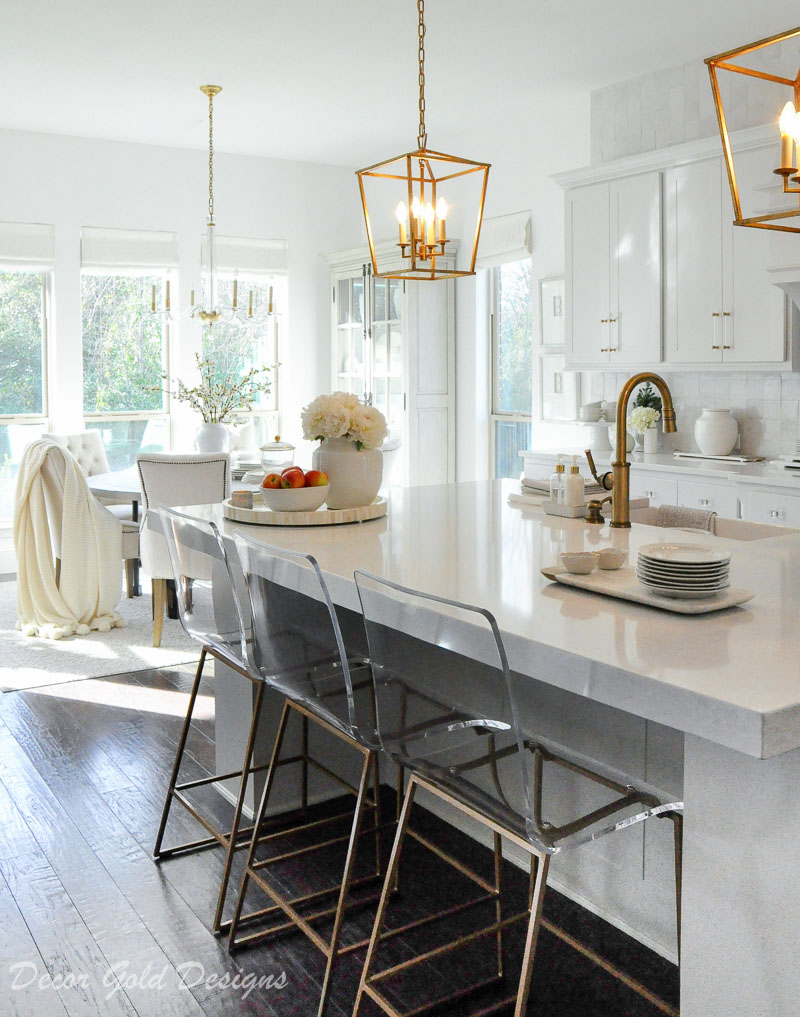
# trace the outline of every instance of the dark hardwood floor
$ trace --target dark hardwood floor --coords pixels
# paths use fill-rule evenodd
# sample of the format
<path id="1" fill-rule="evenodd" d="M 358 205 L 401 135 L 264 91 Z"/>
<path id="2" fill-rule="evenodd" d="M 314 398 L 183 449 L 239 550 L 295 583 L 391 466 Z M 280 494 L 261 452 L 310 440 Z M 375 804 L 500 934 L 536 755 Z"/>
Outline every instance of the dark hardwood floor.
<path id="1" fill-rule="evenodd" d="M 232 955 L 210 931 L 222 865 L 218 849 L 155 864 L 151 851 L 190 682 L 189 668 L 139 672 L 0 696 L 0 1014 L 4 1017 L 197 1017 L 315 1015 L 324 966 L 322 955 L 301 934 L 284 935 Z M 545 930 L 541 935 L 528 1014 L 540 1017 L 654 1017 L 662 1012 Z M 676 1006 L 679 981 L 674 967 L 550 889 L 545 914 Z M 459 874 L 410 841 L 404 854 L 400 890 L 389 916 L 393 925 L 465 899 L 472 887 Z M 482 939 L 390 987 L 400 1008 L 412 1009 L 489 970 L 494 958 L 493 940 Z M 344 857 L 337 847 L 276 870 L 276 877 L 289 892 L 328 885 Z M 491 854 L 420 808 L 414 810 L 414 825 L 490 877 Z M 205 716 L 191 730 L 186 775 L 203 776 L 214 764 L 212 697 L 202 702 Z M 338 970 L 329 1008 L 331 1017 L 350 1015 L 364 951 L 346 956 Z M 386 966 L 437 944 L 444 930 L 428 928 L 424 934 L 398 936 L 381 956 Z M 522 908 L 528 881 L 514 866 L 505 865 L 504 908 Z M 345 940 L 352 943 L 369 934 L 374 910 L 366 905 L 348 919 Z M 173 838 L 194 838 L 198 830 L 183 809 L 175 808 L 167 834 Z M 199 793 L 204 807 L 224 822 L 232 810 L 212 789 Z M 520 934 L 506 934 L 506 970 L 512 978 L 520 961 Z M 489 923 L 492 913 L 478 909 L 458 919 L 460 933 Z M 489 996 L 448 1007 L 450 1017 L 465 1015 L 492 1002 Z M 356 875 L 367 873 L 373 860 L 374 838 L 365 837 Z M 363 1017 L 380 1012 L 368 1002 Z M 238 888 L 240 859 L 231 885 Z M 394 802 L 386 788 L 387 809 Z"/>

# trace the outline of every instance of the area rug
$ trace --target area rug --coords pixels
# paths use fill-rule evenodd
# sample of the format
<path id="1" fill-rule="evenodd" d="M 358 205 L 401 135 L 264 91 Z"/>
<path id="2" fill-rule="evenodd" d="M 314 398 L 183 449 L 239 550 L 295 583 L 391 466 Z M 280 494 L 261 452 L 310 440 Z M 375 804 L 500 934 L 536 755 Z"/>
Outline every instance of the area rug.
<path id="1" fill-rule="evenodd" d="M 116 628 L 106 633 L 93 632 L 85 636 L 75 636 L 56 641 L 24 636 L 16 630 L 16 582 L 0 582 L 0 691 L 7 692 L 33 688 L 90 678 L 96 678 L 151 668 L 166 667 L 197 660 L 200 652 L 198 644 L 186 636 L 178 620 L 165 619 L 161 647 L 152 647 L 152 627 L 151 598 L 146 577 L 142 577 L 145 596 L 121 599 L 118 608 L 126 622 L 125 628 Z"/>

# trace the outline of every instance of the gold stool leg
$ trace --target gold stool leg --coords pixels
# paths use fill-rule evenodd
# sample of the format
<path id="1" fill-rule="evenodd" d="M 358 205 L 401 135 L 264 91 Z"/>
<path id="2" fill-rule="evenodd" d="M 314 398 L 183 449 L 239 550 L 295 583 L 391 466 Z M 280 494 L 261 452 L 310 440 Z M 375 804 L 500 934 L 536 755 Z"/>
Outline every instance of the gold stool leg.
<path id="1" fill-rule="evenodd" d="M 276 764 L 279 758 L 286 730 L 290 709 L 288 700 L 284 700 L 282 711 L 258 811 L 254 821 L 253 830 L 247 858 L 233 917 L 230 923 L 228 942 L 229 951 L 235 948 L 237 928 L 241 918 L 250 878 L 249 873 L 254 862 L 259 839 L 259 832 L 265 816 L 277 768 Z"/>
<path id="2" fill-rule="evenodd" d="M 531 886 L 530 915 L 526 937 L 521 972 L 514 1017 L 525 1017 L 529 995 L 531 978 L 544 898 L 549 861 L 549 855 L 535 855 L 531 853 Z"/>
<path id="3" fill-rule="evenodd" d="M 200 685 L 207 652 L 204 646 L 201 652 L 191 692 L 188 706 L 174 762 L 156 841 L 153 851 L 154 858 L 158 859 L 161 854 L 161 847 L 173 799 L 175 789 L 191 723 L 193 713 Z"/>
<path id="4" fill-rule="evenodd" d="M 400 815 L 389 863 L 381 894 L 380 900 L 362 972 L 352 1017 L 358 1017 L 367 982 L 378 943 L 389 898 L 396 880 L 396 874 L 403 842 L 406 832 L 417 785 L 413 776 L 410 780 Z"/>
<path id="5" fill-rule="evenodd" d="M 367 789 L 369 785 L 370 774 L 375 768 L 376 754 L 366 752 L 364 760 L 344 870 L 331 939 L 328 946 L 328 957 L 317 1017 L 324 1017 L 332 975 L 340 955 L 338 948 L 342 922 L 344 916 L 345 906 L 351 883 L 362 822 Z"/>
<path id="6" fill-rule="evenodd" d="M 246 746 L 242 770 L 242 774 L 224 867 L 215 915 L 213 928 L 215 933 L 219 933 L 221 929 L 222 917 L 226 900 L 232 865 L 236 849 L 249 776 L 249 771 L 252 763 L 265 686 L 260 680 L 258 684 L 250 729 Z"/>

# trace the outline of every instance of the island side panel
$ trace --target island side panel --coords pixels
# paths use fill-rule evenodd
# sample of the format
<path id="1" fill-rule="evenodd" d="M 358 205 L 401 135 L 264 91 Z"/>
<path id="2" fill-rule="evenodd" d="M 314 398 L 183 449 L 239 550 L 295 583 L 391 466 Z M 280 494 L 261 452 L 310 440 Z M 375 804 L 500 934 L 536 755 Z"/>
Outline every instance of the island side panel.
<path id="1" fill-rule="evenodd" d="M 798 856 L 800 840 L 800 749 L 762 761 L 688 734 L 685 740 L 685 818 L 681 992 L 681 1017 L 784 1017 L 800 1012 L 800 964 L 798 960 L 798 932 L 800 928 L 800 885 Z"/>

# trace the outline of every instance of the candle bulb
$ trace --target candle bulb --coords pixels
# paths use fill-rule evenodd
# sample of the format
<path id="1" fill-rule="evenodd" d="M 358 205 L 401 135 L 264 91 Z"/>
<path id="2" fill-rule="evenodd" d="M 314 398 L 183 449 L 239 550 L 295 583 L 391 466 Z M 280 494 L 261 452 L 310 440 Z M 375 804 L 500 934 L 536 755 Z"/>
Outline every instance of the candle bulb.
<path id="1" fill-rule="evenodd" d="M 232 304 L 234 309 L 236 309 L 238 305 L 238 280 L 234 279 L 233 284 L 233 297 Z"/>
<path id="2" fill-rule="evenodd" d="M 417 196 L 414 196 L 411 207 L 412 223 L 411 221 L 412 232 L 412 236 L 415 240 L 421 238 L 420 219 L 423 211 L 420 200 Z"/>
<path id="3" fill-rule="evenodd" d="M 252 288 L 249 292 L 249 297 L 248 314 L 251 318 L 253 314 L 253 293 Z"/>
<path id="4" fill-rule="evenodd" d="M 437 201 L 436 212 L 438 223 L 438 239 L 440 243 L 444 243 L 447 239 L 446 234 L 446 219 L 448 212 L 448 207 L 445 199 L 441 198 Z"/>
<path id="5" fill-rule="evenodd" d="M 273 287 L 271 284 L 269 288 L 268 301 L 268 313 L 273 313 Z"/>
<path id="6" fill-rule="evenodd" d="M 435 215 L 433 207 L 429 202 L 425 208 L 426 236 L 426 244 L 432 247 L 435 243 Z"/>
<path id="7" fill-rule="evenodd" d="M 168 312 L 170 309 L 170 283 L 169 279 L 166 280 L 165 299 L 165 308 Z"/>
<path id="8" fill-rule="evenodd" d="M 152 284 L 151 291 L 151 312 L 155 314 L 156 306 L 156 286 Z"/>
<path id="9" fill-rule="evenodd" d="M 794 145 L 795 139 L 793 135 L 796 130 L 796 121 L 797 115 L 793 101 L 788 101 L 784 106 L 779 121 L 781 136 L 781 144 L 780 163 L 781 169 L 794 169 Z"/>
<path id="10" fill-rule="evenodd" d="M 407 245 L 408 240 L 407 233 L 407 221 L 408 211 L 406 205 L 402 201 L 398 203 L 396 210 L 396 216 L 398 220 L 399 228 L 399 243 L 404 246 Z"/>

